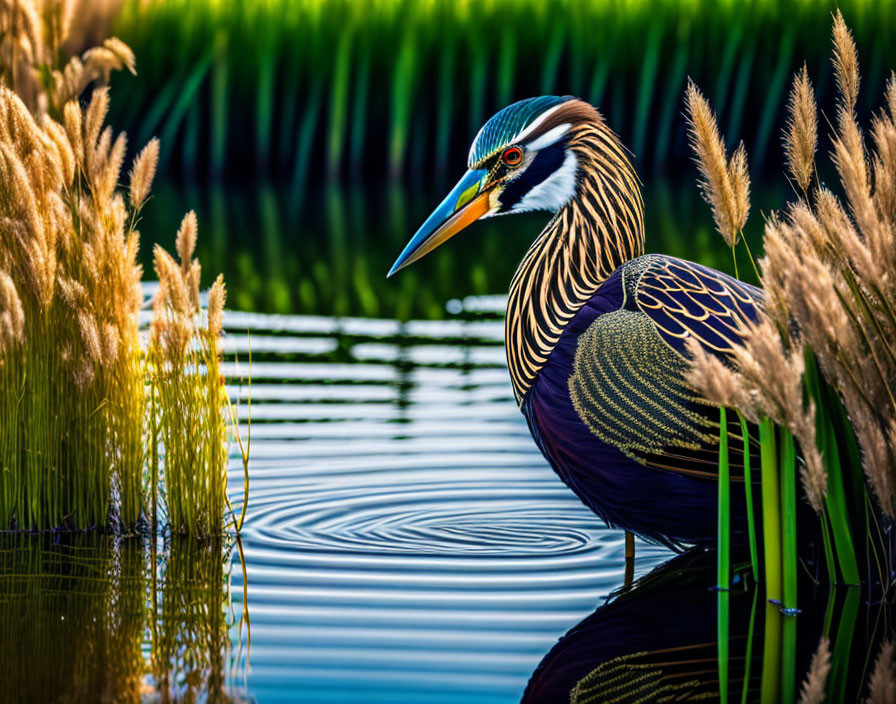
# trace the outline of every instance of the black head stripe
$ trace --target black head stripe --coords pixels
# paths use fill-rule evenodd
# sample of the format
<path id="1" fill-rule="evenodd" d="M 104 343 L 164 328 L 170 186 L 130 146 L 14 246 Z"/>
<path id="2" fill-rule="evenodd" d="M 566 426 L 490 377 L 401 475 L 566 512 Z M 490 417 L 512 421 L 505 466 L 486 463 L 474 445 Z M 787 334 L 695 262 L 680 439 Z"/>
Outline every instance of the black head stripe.
<path id="1" fill-rule="evenodd" d="M 509 182 L 500 197 L 501 207 L 499 213 L 509 212 L 515 205 L 521 201 L 527 193 L 554 173 L 562 166 L 565 158 L 565 149 L 562 141 L 539 151 L 532 162 L 519 177 Z"/>

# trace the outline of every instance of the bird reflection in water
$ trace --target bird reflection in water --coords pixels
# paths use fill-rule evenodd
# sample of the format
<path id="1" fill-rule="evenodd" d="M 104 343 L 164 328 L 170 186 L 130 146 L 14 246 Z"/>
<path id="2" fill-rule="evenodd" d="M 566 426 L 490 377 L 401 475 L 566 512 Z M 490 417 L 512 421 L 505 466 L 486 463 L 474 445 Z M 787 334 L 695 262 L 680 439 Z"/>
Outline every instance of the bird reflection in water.
<path id="1" fill-rule="evenodd" d="M 766 602 L 761 591 L 738 578 L 730 592 L 712 590 L 716 576 L 715 553 L 695 550 L 678 556 L 610 596 L 595 612 L 576 625 L 550 650 L 533 673 L 521 701 L 526 704 L 605 702 L 676 702 L 719 701 L 721 692 L 727 692 L 726 701 L 797 702 L 817 649 L 829 648 L 831 660 L 823 685 L 815 682 L 831 702 L 864 700 L 877 659 L 879 675 L 894 681 L 892 656 L 877 658 L 894 633 L 890 615 L 892 594 L 886 597 L 855 587 L 829 587 L 816 584 L 806 571 L 801 571 L 801 613 L 785 617 L 777 605 Z"/>

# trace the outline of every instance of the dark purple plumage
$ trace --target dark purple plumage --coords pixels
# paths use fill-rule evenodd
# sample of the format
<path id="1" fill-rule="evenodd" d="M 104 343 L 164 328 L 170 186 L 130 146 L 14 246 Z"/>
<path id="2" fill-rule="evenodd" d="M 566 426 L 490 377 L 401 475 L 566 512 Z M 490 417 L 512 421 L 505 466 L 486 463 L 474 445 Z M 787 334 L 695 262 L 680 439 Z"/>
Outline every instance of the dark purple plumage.
<path id="1" fill-rule="evenodd" d="M 569 323 L 522 405 L 522 409 L 536 442 L 557 473 L 585 504 L 610 525 L 623 528 L 647 538 L 672 545 L 714 542 L 717 531 L 717 482 L 711 479 L 698 478 L 645 465 L 598 438 L 583 421 L 573 404 L 570 393 L 569 380 L 580 338 L 599 316 L 619 310 L 624 305 L 623 271 L 620 267 L 598 290 Z M 732 521 L 736 539 L 745 529 L 743 491 L 732 491 Z"/>

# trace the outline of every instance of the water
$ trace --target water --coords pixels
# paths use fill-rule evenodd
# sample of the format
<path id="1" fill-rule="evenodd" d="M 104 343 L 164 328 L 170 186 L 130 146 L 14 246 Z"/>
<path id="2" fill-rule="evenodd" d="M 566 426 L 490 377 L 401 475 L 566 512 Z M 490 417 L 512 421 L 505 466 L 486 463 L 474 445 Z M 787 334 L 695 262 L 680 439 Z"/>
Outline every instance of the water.
<path id="1" fill-rule="evenodd" d="M 533 232 L 515 232 L 508 218 L 388 282 L 381 277 L 426 204 L 401 193 L 360 199 L 336 191 L 321 218 L 309 222 L 274 191 L 260 191 L 245 212 L 218 191 L 195 199 L 219 208 L 218 216 L 200 217 L 200 253 L 209 274 L 226 267 L 231 306 L 286 314 L 227 312 L 224 370 L 245 440 L 251 427 L 250 501 L 241 538 L 215 543 L 86 535 L 0 536 L 0 702 L 106 701 L 313 702 L 529 702 L 584 701 L 613 681 L 654 688 L 640 696 L 698 695 L 714 697 L 720 686 L 719 642 L 728 642 L 731 700 L 775 701 L 798 689 L 822 634 L 829 638 L 833 655 L 829 701 L 858 700 L 891 623 L 878 598 L 853 588 L 819 589 L 811 580 L 814 562 L 801 572 L 799 616 L 785 619 L 742 580 L 730 594 L 715 593 L 715 555 L 700 552 L 675 559 L 666 549 L 639 543 L 632 577 L 641 578 L 628 590 L 622 533 L 604 527 L 559 480 L 540 455 L 513 400 L 504 358 L 501 292 L 530 235 L 540 227 L 537 216 L 518 220 Z M 726 267 L 730 259 L 704 224 L 648 235 L 648 247 Z M 242 509 L 243 467 L 233 447 L 228 490 L 236 512 Z M 168 231 L 146 217 L 144 251 Z M 180 212 L 186 198 L 172 196 L 163 213 Z M 395 220 L 370 232 L 363 227 L 388 215 Z M 689 200 L 666 199 L 688 218 Z M 727 640 L 716 612 L 729 613 Z M 248 225 L 262 222 L 260 236 Z"/>
<path id="2" fill-rule="evenodd" d="M 623 534 L 606 529 L 554 475 L 535 447 L 514 401 L 506 373 L 500 321 L 392 321 L 237 315 L 227 316 L 228 326 L 253 330 L 251 500 L 243 537 L 252 625 L 250 694 L 263 702 L 309 701 L 518 702 L 533 669 L 558 638 L 624 581 Z M 669 555 L 658 548 L 639 546 L 639 573 Z M 233 387 L 234 396 L 243 398 L 239 416 L 246 418 L 248 389 Z M 241 489 L 241 466 L 231 469 L 234 499 Z M 231 334 L 227 346 L 244 349 L 243 337 Z M 285 354 L 295 361 L 272 361 Z M 329 354 L 339 361 L 318 361 Z"/>

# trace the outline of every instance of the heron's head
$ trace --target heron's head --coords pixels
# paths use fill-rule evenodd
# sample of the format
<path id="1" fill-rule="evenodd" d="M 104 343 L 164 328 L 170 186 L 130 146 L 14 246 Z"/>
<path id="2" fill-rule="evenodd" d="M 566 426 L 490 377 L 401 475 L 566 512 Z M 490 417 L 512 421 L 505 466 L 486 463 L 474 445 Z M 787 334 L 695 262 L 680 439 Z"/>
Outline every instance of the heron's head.
<path id="1" fill-rule="evenodd" d="M 578 157 L 569 142 L 578 124 L 602 120 L 596 110 L 589 104 L 572 97 L 543 96 L 520 101 L 504 108 L 487 121 L 475 138 L 469 152 L 467 172 L 416 232 L 389 272 L 389 276 L 419 259 L 477 220 L 491 216 L 537 210 L 558 211 L 576 194 Z"/>

